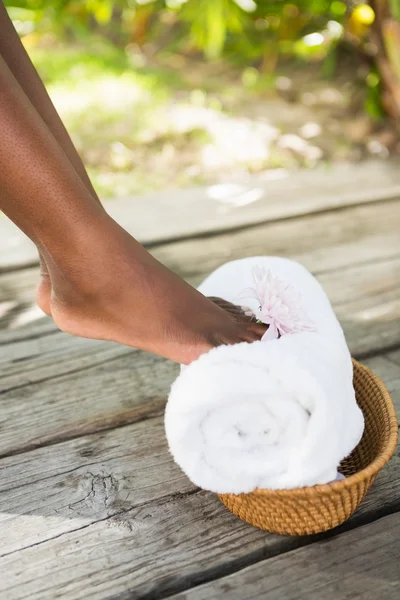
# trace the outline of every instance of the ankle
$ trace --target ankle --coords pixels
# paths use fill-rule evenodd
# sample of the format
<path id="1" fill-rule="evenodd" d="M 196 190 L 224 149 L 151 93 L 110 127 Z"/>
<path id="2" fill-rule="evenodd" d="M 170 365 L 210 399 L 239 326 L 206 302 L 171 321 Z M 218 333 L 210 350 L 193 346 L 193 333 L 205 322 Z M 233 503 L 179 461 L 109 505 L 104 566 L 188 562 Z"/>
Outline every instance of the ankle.
<path id="1" fill-rule="evenodd" d="M 63 218 L 53 227 L 48 227 L 43 235 L 38 236 L 36 243 L 39 253 L 44 259 L 50 271 L 51 265 L 65 271 L 77 264 L 83 263 L 97 250 L 101 242 L 101 236 L 106 239 L 108 230 L 112 220 L 100 204 L 92 202 L 79 213 Z"/>
<path id="2" fill-rule="evenodd" d="M 105 213 L 97 219 L 84 226 L 80 224 L 76 226 L 72 235 L 68 235 L 63 241 L 41 247 L 40 251 L 44 257 L 52 283 L 53 289 L 59 297 L 65 295 L 75 297 L 80 294 L 83 299 L 102 294 L 110 287 L 111 291 L 118 272 L 118 257 L 121 253 L 121 243 L 116 232 L 117 224 Z"/>

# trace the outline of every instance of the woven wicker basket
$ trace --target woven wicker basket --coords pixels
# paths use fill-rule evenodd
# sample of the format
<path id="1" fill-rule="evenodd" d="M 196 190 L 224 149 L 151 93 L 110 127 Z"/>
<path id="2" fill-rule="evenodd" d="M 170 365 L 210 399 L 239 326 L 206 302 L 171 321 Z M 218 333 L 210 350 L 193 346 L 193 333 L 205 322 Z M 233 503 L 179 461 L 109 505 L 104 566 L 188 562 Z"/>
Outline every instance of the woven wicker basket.
<path id="1" fill-rule="evenodd" d="M 228 509 L 241 519 L 257 527 L 270 532 L 287 535 L 305 535 L 323 532 L 338 526 L 351 516 L 364 497 L 378 473 L 394 453 L 398 436 L 398 425 L 395 410 L 390 396 L 383 383 L 365 366 L 354 361 L 354 384 L 358 403 L 363 412 L 365 420 L 365 430 L 361 441 L 349 457 L 342 462 L 340 470 L 347 479 L 329 484 L 286 490 L 267 490 L 259 489 L 247 494 L 223 494 L 218 496 Z"/>

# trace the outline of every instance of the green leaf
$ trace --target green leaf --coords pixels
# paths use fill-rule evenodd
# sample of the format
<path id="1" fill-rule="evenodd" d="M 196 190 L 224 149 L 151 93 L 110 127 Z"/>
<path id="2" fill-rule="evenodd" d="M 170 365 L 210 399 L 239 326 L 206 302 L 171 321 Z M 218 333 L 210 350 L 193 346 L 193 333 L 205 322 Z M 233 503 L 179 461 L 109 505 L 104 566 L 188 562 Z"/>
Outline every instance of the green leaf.
<path id="1" fill-rule="evenodd" d="M 384 110 L 382 105 L 381 96 L 381 85 L 369 85 L 367 80 L 367 94 L 364 105 L 365 112 L 373 119 L 378 121 L 384 117 Z"/>
<path id="2" fill-rule="evenodd" d="M 180 17 L 185 21 L 190 24 L 191 39 L 195 46 L 202 50 L 208 58 L 216 58 L 221 55 L 229 34 L 242 33 L 247 14 L 232 0 L 188 0 L 182 7 L 180 13 Z"/>

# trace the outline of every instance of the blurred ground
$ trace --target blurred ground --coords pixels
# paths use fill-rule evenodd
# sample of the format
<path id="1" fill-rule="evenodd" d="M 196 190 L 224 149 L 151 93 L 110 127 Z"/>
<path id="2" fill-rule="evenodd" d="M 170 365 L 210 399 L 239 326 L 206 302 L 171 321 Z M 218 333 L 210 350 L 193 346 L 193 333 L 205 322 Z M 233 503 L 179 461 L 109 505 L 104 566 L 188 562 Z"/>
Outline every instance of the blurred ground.
<path id="1" fill-rule="evenodd" d="M 123 196 L 165 188 L 236 180 L 247 174 L 282 168 L 313 167 L 322 162 L 327 164 L 340 159 L 358 161 L 370 155 L 387 158 L 391 152 L 398 151 L 397 138 L 388 126 L 365 115 L 363 95 L 357 74 L 340 69 L 340 77 L 324 79 L 318 66 L 291 67 L 287 73 L 281 69 L 279 76 L 263 75 L 254 68 L 236 69 L 221 60 L 210 63 L 180 55 L 164 55 L 146 59 L 138 53 L 119 53 L 110 45 L 93 39 L 90 48 L 62 44 L 46 47 L 45 41 L 28 49 L 86 165 L 101 197 Z"/>

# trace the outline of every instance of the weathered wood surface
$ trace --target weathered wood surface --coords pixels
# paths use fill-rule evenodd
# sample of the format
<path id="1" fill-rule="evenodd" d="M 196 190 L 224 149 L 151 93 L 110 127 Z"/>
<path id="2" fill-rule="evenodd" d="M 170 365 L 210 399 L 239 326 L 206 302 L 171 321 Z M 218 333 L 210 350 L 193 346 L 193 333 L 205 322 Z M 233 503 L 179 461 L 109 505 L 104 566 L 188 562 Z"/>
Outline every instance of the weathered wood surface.
<path id="1" fill-rule="evenodd" d="M 101 364 L 81 370 L 76 370 L 65 376 L 51 378 L 47 383 L 43 381 L 9 390 L 0 396 L 0 410 L 2 426 L 2 433 L 0 437 L 0 456 L 25 449 L 43 445 L 136 421 L 147 416 L 161 413 L 164 407 L 169 387 L 177 373 L 177 366 L 155 357 L 151 357 L 138 352 L 111 361 L 103 360 Z"/>
<path id="2" fill-rule="evenodd" d="M 0 555 L 12 551 L 13 537 L 11 515 L 36 514 L 58 517 L 90 517 L 94 521 L 100 517 L 95 510 L 99 501 L 103 510 L 101 490 L 96 490 L 86 498 L 96 477 L 108 479 L 112 489 L 108 494 L 109 501 L 106 507 L 111 513 L 101 513 L 100 518 L 145 502 L 195 489 L 172 463 L 167 450 L 162 419 L 164 400 L 162 393 L 156 405 L 148 390 L 147 405 L 143 402 L 142 413 L 137 409 L 136 422 L 130 425 L 116 428 L 117 421 L 106 431 L 90 435 L 75 430 L 75 439 L 2 459 L 0 474 L 0 526 L 2 533 L 0 540 Z M 364 505 L 365 510 L 387 510 L 388 506 L 400 502 L 400 456 L 396 456 L 382 474 L 379 487 L 380 502 L 375 502 L 373 494 Z M 377 357 L 366 363 L 386 382 L 395 402 L 400 417 L 400 365 L 385 357 Z M 18 424 L 21 430 L 27 428 L 32 416 L 28 415 Z M 20 542 L 30 545 L 27 529 L 22 529 Z M 39 531 L 42 540 L 46 538 L 47 533 L 39 521 Z M 7 536 L 6 532 L 11 521 L 11 528 Z"/>
<path id="3" fill-rule="evenodd" d="M 364 206 L 344 209 L 338 212 L 313 215 L 292 221 L 262 225 L 236 232 L 210 237 L 205 241 L 195 239 L 163 245 L 152 251 L 156 257 L 193 283 L 199 282 L 203 276 L 227 260 L 259 254 L 275 254 L 294 258 L 302 262 L 317 275 L 330 271 L 359 266 L 362 271 L 373 263 L 388 262 L 400 256 L 400 201 L 388 201 L 376 206 Z M 0 344 L 26 337 L 37 335 L 41 327 L 46 334 L 55 327 L 37 313 L 38 320 L 18 328 L 14 320 L 27 310 L 32 310 L 34 299 L 33 291 L 38 279 L 38 269 L 33 268 L 0 275 L 0 309 L 3 304 L 2 328 L 7 328 L 0 332 Z M 396 281 L 387 282 L 386 287 L 395 288 L 399 280 L 400 271 L 395 271 Z M 345 297 L 352 297 L 349 292 Z"/>
<path id="4" fill-rule="evenodd" d="M 131 422 L 146 414 L 154 414 L 162 409 L 168 387 L 176 374 L 176 367 L 161 360 L 115 344 L 74 338 L 55 331 L 47 318 L 43 326 L 45 335 L 31 334 L 32 339 L 26 339 L 28 327 L 4 331 L 6 344 L 0 345 L 0 412 L 2 416 L 1 455 Z M 317 274 L 326 289 L 343 324 L 352 352 L 357 355 L 369 355 L 400 344 L 400 295 L 398 289 L 400 278 L 400 202 L 383 202 L 378 212 L 372 205 L 346 209 L 337 213 L 310 216 L 298 220 L 266 225 L 208 239 L 206 244 L 191 240 L 159 247 L 154 253 L 194 283 L 225 260 L 263 252 L 292 256 L 299 259 Z M 28 269 L 28 281 L 24 283 L 24 271 L 3 274 L 0 278 L 7 281 L 6 289 L 32 296 L 37 274 L 35 269 Z M 9 282 L 15 277 L 15 287 Z M 16 342 L 11 336 L 18 334 Z M 40 330 L 40 325 L 31 324 Z"/>
<path id="5" fill-rule="evenodd" d="M 61 436 L 69 437 L 134 419 L 145 410 L 153 411 L 165 395 L 176 371 L 176 367 L 149 355 L 107 343 L 77 342 L 72 337 L 63 349 L 58 349 L 58 338 L 64 339 L 61 334 L 53 334 L 35 342 L 31 340 L 29 345 L 37 348 L 32 359 L 32 368 L 20 368 L 28 363 L 20 357 L 10 366 L 6 359 L 0 367 L 0 408 L 3 424 L 0 440 L 0 454 L 57 440 Z M 400 268 L 400 259 L 368 264 L 351 269 L 327 272 L 320 278 L 331 297 L 343 325 L 352 351 L 357 355 L 361 353 L 371 354 L 400 343 L 400 301 L 397 290 L 391 288 L 397 284 L 396 274 Z M 39 343 L 45 343 L 49 350 L 41 356 Z M 3 347 L 2 355 L 7 357 L 9 345 Z M 15 346 L 11 345 L 12 352 L 16 352 Z"/>
<path id="6" fill-rule="evenodd" d="M 0 597 L 9 600 L 84 599 L 112 600 L 176 598 L 300 598 L 354 598 L 358 589 L 362 598 L 397 599 L 399 544 L 400 450 L 385 468 L 355 516 L 334 534 L 310 538 L 286 538 L 265 534 L 235 519 L 213 495 L 196 489 L 184 476 L 169 457 L 163 427 L 163 412 L 169 386 L 178 369 L 164 360 L 116 344 L 73 338 L 58 332 L 48 318 L 39 318 L 32 307 L 36 267 L 0 274 L 0 307 L 3 329 L 0 334 Z M 351 349 L 385 381 L 400 414 L 400 230 L 400 171 L 371 163 L 368 176 L 362 166 L 349 183 L 351 171 L 329 184 L 323 172 L 302 175 L 304 186 L 296 195 L 295 180 L 265 184 L 262 200 L 240 207 L 205 199 L 202 207 L 198 196 L 183 209 L 181 221 L 174 218 L 181 199 L 170 201 L 157 196 L 153 209 L 168 208 L 171 225 L 149 213 L 147 226 L 154 255 L 194 283 L 226 260 L 257 254 L 278 254 L 299 259 L 316 274 L 325 287 L 344 326 Z M 138 207 L 133 207 L 125 224 L 132 230 Z M 207 235 L 207 240 L 193 239 L 193 235 Z M 383 534 L 390 532 L 388 546 Z"/>
<path id="7" fill-rule="evenodd" d="M 108 598 L 125 589 L 134 589 L 138 597 L 151 597 L 156 593 L 169 593 L 226 573 L 265 557 L 308 543 L 308 539 L 296 539 L 268 536 L 245 525 L 230 515 L 213 495 L 197 491 L 182 474 L 168 455 L 161 415 L 151 418 L 150 407 L 147 419 L 134 424 L 91 435 L 2 459 L 0 474 L 0 525 L 2 532 L 0 540 L 0 572 L 11 574 L 0 585 L 0 592 L 8 598 L 23 598 L 34 588 L 33 598 L 51 598 L 55 591 L 70 598 L 90 597 L 92 586 L 96 586 L 95 598 Z M 351 527 L 400 509 L 400 457 L 399 450 L 381 475 L 359 510 L 345 528 Z M 376 357 L 366 363 L 385 380 L 395 399 L 400 415 L 400 353 L 390 353 L 390 358 Z M 35 566 L 32 580 L 23 585 L 32 562 Z M 111 595 L 109 587 L 110 579 L 117 578 L 118 584 Z M 127 556 L 132 564 L 140 563 L 139 571 L 126 567 Z M 52 587 L 48 588 L 48 568 L 52 573 Z M 158 565 L 156 578 L 150 575 L 154 564 Z M 82 556 L 82 548 L 90 548 L 88 556 Z M 21 561 L 28 571 L 17 568 Z M 159 414 L 165 398 L 160 398 Z M 169 556 L 164 566 L 164 556 Z M 69 579 L 66 587 L 64 577 Z"/>
<path id="8" fill-rule="evenodd" d="M 320 600 L 337 600 L 338 598 L 370 600 L 398 600 L 400 592 L 400 520 L 397 515 L 391 515 L 357 529 L 310 547 L 300 549 L 247 568 L 230 576 L 177 595 L 171 596 L 169 600 Z"/>
<path id="9" fill-rule="evenodd" d="M 50 375 L 45 367 L 29 375 L 35 382 L 18 385 L 18 374 L 10 389 L 10 378 L 4 377 L 8 384 L 3 387 L 3 377 L 0 381 L 0 386 L 4 390 L 0 395 L 1 434 L 0 439 L 0 456 L 67 439 L 132 422 L 149 415 L 159 414 L 163 410 L 169 387 L 177 373 L 177 366 L 158 358 L 129 349 L 124 355 L 107 359 L 103 355 L 99 365 L 92 357 L 93 365 L 89 365 L 79 357 L 69 361 L 71 372 L 65 375 L 57 375 L 57 361 L 49 364 Z M 400 411 L 400 393 L 397 388 L 400 367 L 380 356 L 378 360 L 367 361 L 382 378 L 394 394 L 394 399 Z M 38 376 L 42 371 L 43 377 Z"/>
<path id="10" fill-rule="evenodd" d="M 262 176 L 249 178 L 241 182 L 226 185 L 160 192 L 140 197 L 106 201 L 107 211 L 142 243 L 149 245 L 201 234 L 238 228 L 262 222 L 303 215 L 318 211 L 400 197 L 400 175 L 397 163 L 372 160 L 356 165 L 345 163 L 336 165 L 331 168 L 322 167 L 311 171 L 286 172 L 282 170 Z M 0 271 L 35 264 L 39 261 L 35 247 L 15 226 L 0 213 L 0 237 L 3 251 L 0 255 Z"/>
<path id="11" fill-rule="evenodd" d="M 56 591 L 61 598 L 109 598 L 128 590 L 135 590 L 133 597 L 156 598 L 226 574 L 253 562 L 311 542 L 312 538 L 290 538 L 266 534 L 239 521 L 224 508 L 215 495 L 197 490 L 188 482 L 168 456 L 161 417 L 146 422 L 8 458 L 2 461 L 0 504 L 1 519 L 0 570 L 4 574 L 0 581 L 0 593 L 10 599 L 27 597 L 52 600 Z M 400 456 L 396 455 L 384 471 L 357 513 L 341 530 L 345 530 L 399 509 L 400 475 Z"/>

